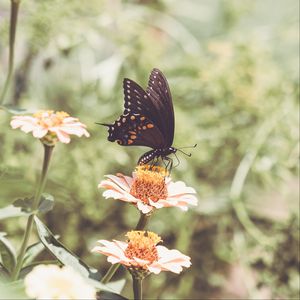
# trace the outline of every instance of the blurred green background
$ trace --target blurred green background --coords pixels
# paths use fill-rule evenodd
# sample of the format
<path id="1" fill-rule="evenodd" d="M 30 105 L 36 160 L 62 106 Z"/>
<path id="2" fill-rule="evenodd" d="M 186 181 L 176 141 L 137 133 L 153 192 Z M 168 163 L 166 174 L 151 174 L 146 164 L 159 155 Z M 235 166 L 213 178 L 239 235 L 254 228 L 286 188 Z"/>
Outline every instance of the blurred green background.
<path id="1" fill-rule="evenodd" d="M 55 209 L 42 218 L 53 232 L 60 235 L 63 242 L 88 263 L 103 270 L 109 267 L 105 257 L 91 254 L 90 250 L 98 239 L 122 238 L 124 233 L 135 226 L 139 216 L 135 208 L 113 200 L 104 200 L 96 186 L 105 175 L 120 172 L 130 175 L 140 154 L 146 149 L 120 146 L 106 141 L 107 131 L 94 123 L 112 121 L 123 111 L 122 79 L 127 76 L 145 86 L 152 67 L 159 67 L 168 79 L 173 96 L 176 118 L 175 147 L 198 144 L 191 158 L 180 156 L 181 163 L 172 173 L 173 180 L 183 180 L 198 191 L 199 205 L 185 213 L 174 208 L 157 211 L 152 218 L 148 228 L 162 235 L 167 247 L 176 248 L 192 257 L 192 267 L 179 276 L 167 273 L 149 277 L 144 284 L 145 295 L 157 299 L 198 299 L 221 298 L 262 299 L 284 299 L 299 298 L 299 185 L 298 181 L 299 127 L 299 0 L 259 0 L 113 1 L 45 0 L 21 2 L 16 42 L 15 73 L 6 102 L 27 109 L 44 109 L 63 110 L 77 117 L 88 126 L 91 138 L 74 138 L 70 145 L 57 145 L 52 161 L 46 191 L 56 198 Z M 32 196 L 42 159 L 42 145 L 31 136 L 9 127 L 11 115 L 0 110 L 0 206 L 6 206 L 19 196 Z M 10 1 L 0 0 L 0 84 L 2 89 L 7 71 L 8 39 Z M 0 231 L 6 231 L 18 248 L 26 221 L 20 217 L 0 225 Z M 124 290 L 124 296 L 131 296 L 130 279 Z M 120 270 L 115 278 L 127 275 L 124 270 Z"/>

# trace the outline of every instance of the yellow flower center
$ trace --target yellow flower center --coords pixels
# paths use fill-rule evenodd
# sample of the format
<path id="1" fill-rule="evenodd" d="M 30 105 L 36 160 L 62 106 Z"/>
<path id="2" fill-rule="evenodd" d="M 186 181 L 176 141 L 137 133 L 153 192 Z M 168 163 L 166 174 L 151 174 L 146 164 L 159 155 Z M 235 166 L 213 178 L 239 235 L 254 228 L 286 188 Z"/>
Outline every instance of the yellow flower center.
<path id="1" fill-rule="evenodd" d="M 39 125 L 47 129 L 50 127 L 58 126 L 62 124 L 64 119 L 69 116 L 66 112 L 60 111 L 62 112 L 55 112 L 51 110 L 42 110 L 44 111 L 40 111 L 34 114 L 34 116 L 37 120 Z"/>
<path id="2" fill-rule="evenodd" d="M 130 190 L 130 194 L 148 204 L 150 199 L 156 203 L 159 199 L 166 199 L 168 194 L 167 193 L 167 189 L 165 181 L 165 177 L 168 176 L 168 172 L 165 169 L 158 166 L 143 165 L 136 168 L 136 177 L 134 180 Z"/>
<path id="3" fill-rule="evenodd" d="M 146 231 L 131 231 L 126 234 L 126 235 L 129 239 L 127 249 L 126 247 L 125 253 L 126 257 L 130 258 L 131 259 L 134 257 L 152 262 L 158 260 L 158 255 L 156 247 L 157 244 L 163 240 L 156 234 L 152 232 Z"/>

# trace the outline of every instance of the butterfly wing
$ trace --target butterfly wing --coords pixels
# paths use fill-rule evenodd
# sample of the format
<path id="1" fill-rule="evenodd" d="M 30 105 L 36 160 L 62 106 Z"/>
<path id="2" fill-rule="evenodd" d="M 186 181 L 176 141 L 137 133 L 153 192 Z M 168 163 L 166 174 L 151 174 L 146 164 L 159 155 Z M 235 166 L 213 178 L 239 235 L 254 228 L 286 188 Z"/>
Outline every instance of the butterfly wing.
<path id="1" fill-rule="evenodd" d="M 154 123 L 156 123 L 156 111 L 157 109 L 154 104 L 151 100 L 149 95 L 146 93 L 142 87 L 132 80 L 126 78 L 123 80 L 124 100 L 124 113 L 133 113 L 142 114 L 149 119 Z"/>
<path id="2" fill-rule="evenodd" d="M 146 92 L 150 99 L 150 101 L 155 108 L 154 110 L 156 114 L 155 123 L 165 137 L 166 141 L 166 147 L 170 147 L 172 145 L 174 137 L 174 123 L 175 125 L 174 116 L 174 112 L 171 93 L 169 87 L 168 83 L 165 77 L 162 72 L 158 68 L 154 68 L 151 73 L 149 78 L 148 85 Z"/>
<path id="3" fill-rule="evenodd" d="M 125 78 L 123 82 L 124 98 L 124 113 L 112 124 L 101 124 L 109 127 L 108 132 L 109 132 L 108 141 L 117 141 L 120 145 L 129 146 L 146 146 L 155 149 L 170 147 L 172 145 L 174 133 L 174 115 L 171 95 L 169 89 L 167 81 L 159 69 L 153 69 L 150 76 L 147 92 L 140 86 L 132 80 Z"/>
<path id="4" fill-rule="evenodd" d="M 164 144 L 164 138 L 162 134 L 158 128 L 145 116 L 141 114 L 137 113 L 124 113 L 112 124 L 102 124 L 109 127 L 108 132 L 109 133 L 108 140 L 113 142 L 115 141 L 119 144 L 125 146 L 145 146 L 153 148 L 153 149 L 162 148 Z"/>

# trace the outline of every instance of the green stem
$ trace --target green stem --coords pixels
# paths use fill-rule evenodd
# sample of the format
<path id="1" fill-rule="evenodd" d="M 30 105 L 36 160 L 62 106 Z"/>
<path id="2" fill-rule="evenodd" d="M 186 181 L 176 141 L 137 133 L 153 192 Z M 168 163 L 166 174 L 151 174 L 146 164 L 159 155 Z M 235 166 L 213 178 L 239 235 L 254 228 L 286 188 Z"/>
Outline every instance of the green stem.
<path id="1" fill-rule="evenodd" d="M 132 277 L 133 281 L 133 288 L 134 296 L 134 300 L 142 300 L 142 279 L 133 275 Z"/>
<path id="2" fill-rule="evenodd" d="M 8 71 L 6 79 L 3 90 L 2 91 L 0 99 L 0 104 L 3 104 L 13 73 L 14 61 L 14 50 L 16 31 L 17 25 L 18 15 L 20 0 L 11 0 L 11 9 L 10 22 L 9 43 L 9 60 Z"/>
<path id="3" fill-rule="evenodd" d="M 103 278 L 102 277 L 101 283 L 105 284 L 109 282 L 113 276 L 120 266 L 121 264 L 117 263 L 119 264 L 115 264 L 111 265 L 111 266 Z"/>
<path id="4" fill-rule="evenodd" d="M 281 106 L 272 117 L 268 118 L 261 126 L 252 140 L 253 141 L 247 152 L 241 161 L 236 171 L 231 185 L 230 192 L 230 197 L 232 205 L 239 220 L 249 234 L 260 244 L 267 246 L 272 246 L 272 240 L 268 236 L 261 232 L 251 220 L 248 214 L 245 206 L 242 201 L 242 194 L 244 186 L 246 182 L 247 177 L 250 171 L 253 166 L 259 151 L 266 141 L 268 137 L 282 118 L 286 115 L 286 112 L 282 114 L 282 111 L 286 111 Z"/>
<path id="5" fill-rule="evenodd" d="M 151 214 L 145 214 L 141 213 L 140 218 L 137 225 L 136 224 L 135 230 L 144 230 L 144 229 L 148 223 L 150 218 Z"/>
<path id="6" fill-rule="evenodd" d="M 102 277 L 101 283 L 105 284 L 109 282 L 113 276 L 120 266 L 122 264 L 115 264 L 111 266 L 103 278 Z M 135 230 L 143 230 L 146 226 L 149 220 L 151 215 L 149 214 L 145 214 L 141 213 L 140 218 L 137 225 L 136 224 Z"/>
<path id="7" fill-rule="evenodd" d="M 47 175 L 48 170 L 52 152 L 54 147 L 49 147 L 51 146 L 44 145 L 44 158 L 41 176 L 37 187 L 32 206 L 32 209 L 33 213 L 29 216 L 21 247 L 20 252 L 18 256 L 17 264 L 12 275 L 12 280 L 17 280 L 21 269 L 23 264 L 23 261 L 28 242 L 32 229 L 35 212 L 37 209 L 40 203 L 40 199 L 45 186 Z"/>

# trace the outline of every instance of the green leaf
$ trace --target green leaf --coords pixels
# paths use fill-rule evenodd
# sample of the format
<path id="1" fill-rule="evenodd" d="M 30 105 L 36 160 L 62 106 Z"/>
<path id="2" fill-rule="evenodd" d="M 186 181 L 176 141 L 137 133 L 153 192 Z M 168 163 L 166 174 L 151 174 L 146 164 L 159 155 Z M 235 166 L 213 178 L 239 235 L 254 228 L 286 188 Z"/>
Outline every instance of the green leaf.
<path id="1" fill-rule="evenodd" d="M 40 242 L 37 242 L 37 243 L 30 245 L 26 250 L 23 261 L 23 266 L 25 267 L 30 264 L 31 264 L 34 259 L 45 249 L 44 245 Z"/>
<path id="2" fill-rule="evenodd" d="M 10 276 L 9 272 L 8 271 L 1 262 L 0 265 L 0 282 L 4 280 L 8 280 Z"/>
<path id="3" fill-rule="evenodd" d="M 26 109 L 20 108 L 10 105 L 2 105 L 1 104 L 0 109 L 2 109 L 12 114 L 16 115 L 21 114 L 27 113 L 31 112 Z"/>
<path id="4" fill-rule="evenodd" d="M 32 209 L 33 197 L 30 198 L 26 197 L 24 198 L 20 198 L 16 200 L 12 204 L 0 209 L 0 220 L 13 217 L 26 216 L 30 215 L 32 213 Z M 51 195 L 46 193 L 42 193 L 40 204 L 38 210 L 41 213 L 45 213 L 53 209 L 54 205 L 54 197 Z"/>
<path id="5" fill-rule="evenodd" d="M 34 219 L 37 229 L 39 237 L 41 241 L 48 250 L 64 265 L 69 266 L 73 269 L 88 281 L 88 283 L 95 287 L 95 288 L 110 292 L 117 292 L 107 286 L 94 279 L 99 278 L 99 274 L 96 269 L 90 267 L 86 264 L 78 257 L 64 246 L 63 244 L 59 242 L 51 232 L 41 221 L 36 215 Z"/>
<path id="6" fill-rule="evenodd" d="M 32 210 L 33 197 L 30 198 L 26 197 L 24 198 L 20 198 L 14 201 L 13 204 L 15 207 L 20 208 L 24 212 L 30 213 Z"/>
<path id="7" fill-rule="evenodd" d="M 47 193 L 43 193 L 41 197 L 41 199 L 40 204 L 38 209 L 40 213 L 45 213 L 53 209 L 54 205 L 54 197 L 51 195 Z"/>
<path id="8" fill-rule="evenodd" d="M 23 281 L 19 280 L 20 281 L 9 282 L 1 281 L 0 284 L 0 299 L 13 299 L 11 300 L 20 299 L 29 299 L 25 292 L 25 289 Z"/>
<path id="9" fill-rule="evenodd" d="M 120 294 L 122 291 L 126 283 L 126 280 L 125 279 L 121 279 L 121 280 L 110 282 L 106 284 L 109 287 L 117 293 Z"/>
<path id="10" fill-rule="evenodd" d="M 1 260 L 4 267 L 11 273 L 13 270 L 16 264 L 16 254 L 14 249 L 9 240 L 4 237 L 6 234 L 2 232 L 0 234 L 0 250 Z"/>
<path id="11" fill-rule="evenodd" d="M 13 217 L 28 216 L 29 214 L 29 213 L 24 211 L 21 207 L 18 207 L 13 204 L 11 205 L 10 205 L 0 209 L 0 220 L 1 220 Z"/>
<path id="12" fill-rule="evenodd" d="M 128 298 L 126 298 L 118 294 L 109 292 L 100 292 L 99 295 L 99 299 L 112 300 L 128 300 Z"/>

